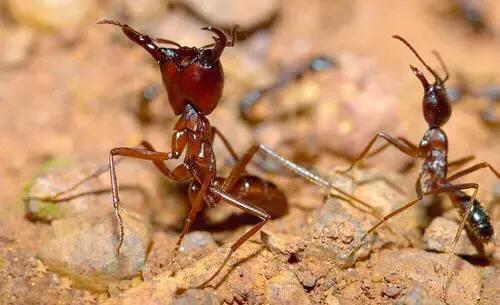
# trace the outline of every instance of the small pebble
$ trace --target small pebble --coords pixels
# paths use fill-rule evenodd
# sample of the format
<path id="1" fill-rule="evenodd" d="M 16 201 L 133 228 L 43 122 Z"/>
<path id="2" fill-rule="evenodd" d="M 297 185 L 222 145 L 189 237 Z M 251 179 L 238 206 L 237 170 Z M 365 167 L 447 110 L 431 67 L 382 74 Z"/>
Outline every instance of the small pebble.
<path id="1" fill-rule="evenodd" d="M 390 298 L 394 298 L 398 296 L 400 293 L 401 292 L 400 289 L 395 286 L 391 286 L 386 286 L 382 291 L 383 294 Z"/>
<path id="2" fill-rule="evenodd" d="M 317 278 L 316 277 L 311 271 L 307 270 L 306 271 L 298 273 L 298 277 L 303 286 L 307 288 L 311 288 L 315 286 Z"/>
<path id="3" fill-rule="evenodd" d="M 179 248 L 179 252 L 184 253 L 188 253 L 195 252 L 208 247 L 213 248 L 217 247 L 217 244 L 212 236 L 209 232 L 199 231 L 194 231 L 185 235 L 183 240 Z"/>

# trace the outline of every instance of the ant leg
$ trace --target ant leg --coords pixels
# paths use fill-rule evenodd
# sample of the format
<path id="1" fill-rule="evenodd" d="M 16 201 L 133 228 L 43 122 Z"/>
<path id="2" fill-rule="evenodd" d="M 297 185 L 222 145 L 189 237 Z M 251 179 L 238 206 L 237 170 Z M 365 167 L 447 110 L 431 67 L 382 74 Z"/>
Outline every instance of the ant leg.
<path id="1" fill-rule="evenodd" d="M 226 190 L 231 189 L 237 179 L 231 179 L 230 177 L 236 173 L 240 172 L 241 173 L 246 165 L 251 159 L 255 153 L 259 151 L 265 155 L 272 158 L 299 176 L 312 183 L 330 190 L 333 194 L 332 190 L 340 194 L 343 199 L 347 198 L 349 203 L 355 202 L 370 210 L 375 216 L 380 217 L 379 213 L 369 204 L 357 198 L 335 186 L 326 179 L 315 173 L 285 158 L 274 151 L 261 144 L 259 145 L 255 145 L 250 148 L 233 168 L 229 177 L 225 182 Z"/>
<path id="2" fill-rule="evenodd" d="M 459 189 L 463 189 L 472 188 L 471 184 L 464 184 L 462 185 L 449 185 L 441 187 L 429 192 L 424 193 L 420 195 L 415 199 L 404 205 L 400 208 L 390 213 L 383 217 L 383 219 L 381 220 L 371 228 L 369 229 L 365 235 L 365 236 L 371 233 L 383 223 L 387 221 L 391 218 L 402 212 L 413 205 L 426 195 L 436 194 L 448 192 L 452 190 Z"/>
<path id="3" fill-rule="evenodd" d="M 79 187 L 86 182 L 90 180 L 98 177 L 109 170 L 109 163 L 104 165 L 99 166 L 94 172 L 87 176 L 83 178 L 79 181 L 65 190 L 59 192 L 52 196 L 40 197 L 25 197 L 24 200 L 38 199 L 39 200 L 54 202 L 59 202 L 68 201 L 74 198 L 75 196 L 64 198 L 60 198 L 65 194 L 69 193 Z M 163 162 L 152 161 L 156 167 L 166 175 L 170 177 L 171 175 Z M 143 147 L 152 151 L 156 151 L 150 143 L 144 140 L 135 147 Z M 119 164 L 124 158 L 120 157 L 115 160 L 115 165 Z M 88 194 L 95 194 L 92 192 L 88 192 Z M 85 194 L 79 194 L 80 196 Z"/>
<path id="4" fill-rule="evenodd" d="M 447 181 L 451 181 L 468 174 L 473 172 L 479 169 L 488 167 L 495 175 L 499 180 L 500 178 L 500 173 L 496 170 L 487 162 L 482 162 L 456 173 L 447 179 Z"/>
<path id="5" fill-rule="evenodd" d="M 384 223 L 388 221 L 388 220 L 404 211 L 420 201 L 423 196 L 428 195 L 443 193 L 449 192 L 453 190 L 462 189 L 472 188 L 472 184 L 454 185 L 450 184 L 436 189 L 432 191 L 423 194 L 419 194 L 417 198 L 407 203 L 401 207 L 394 211 L 393 211 L 386 215 L 378 222 L 367 231 L 362 237 L 358 246 L 352 250 L 350 256 L 351 262 L 354 255 L 361 247 L 364 241 L 368 235 Z"/>
<path id="6" fill-rule="evenodd" d="M 169 266 L 174 263 L 178 253 L 180 246 L 185 235 L 189 230 L 193 221 L 195 220 L 196 216 L 201 209 L 201 206 L 203 202 L 203 196 L 208 188 L 212 180 L 213 176 L 207 176 L 204 181 L 194 200 L 191 203 L 191 208 L 187 218 L 186 218 L 184 226 L 182 231 L 178 238 L 171 261 L 169 264 Z"/>
<path id="7" fill-rule="evenodd" d="M 448 163 L 448 169 L 451 167 L 456 167 L 454 168 L 460 167 L 474 159 L 475 159 L 475 156 L 473 155 L 470 155 L 463 157 L 453 161 L 449 162 Z"/>
<path id="8" fill-rule="evenodd" d="M 111 184 L 111 189 L 115 214 L 119 227 L 119 242 L 117 252 L 119 255 L 123 242 L 124 232 L 124 228 L 121 216 L 119 212 L 121 205 L 119 195 L 117 178 L 116 174 L 114 157 L 117 156 L 127 157 L 152 161 L 158 163 L 174 158 L 173 154 L 171 153 L 158 152 L 147 149 L 123 147 L 118 147 L 111 150 L 109 154 L 109 168 Z M 170 172 L 165 166 L 164 170 L 167 170 L 163 173 L 175 181 L 180 181 L 185 180 L 184 172 L 179 173 L 175 170 Z"/>
<path id="9" fill-rule="evenodd" d="M 460 184 L 453 187 L 458 190 L 470 189 L 474 189 L 473 195 L 471 197 L 467 206 L 464 211 L 460 224 L 456 232 L 454 239 L 452 243 L 445 270 L 443 278 L 443 287 L 442 285 L 444 299 L 446 300 L 446 284 L 448 280 L 449 269 L 454 252 L 462 231 L 465 225 L 467 217 L 472 209 L 479 187 L 477 183 L 468 183 L 464 184 Z"/>
<path id="10" fill-rule="evenodd" d="M 380 137 L 386 140 L 388 144 L 392 145 L 407 155 L 417 158 L 420 157 L 420 151 L 418 147 L 408 146 L 405 141 L 400 140 L 380 131 L 378 134 L 373 137 L 365 148 L 361 153 L 352 163 L 348 169 L 341 171 L 336 171 L 343 174 L 349 173 L 348 172 L 353 169 L 356 164 L 365 158 L 368 153 L 370 149 L 378 138 Z"/>
<path id="11" fill-rule="evenodd" d="M 386 143 L 384 144 L 374 151 L 366 155 L 366 159 L 367 158 L 371 157 L 381 152 L 390 146 L 390 143 Z M 396 139 L 402 142 L 412 149 L 418 149 L 418 146 L 417 146 L 410 141 L 403 137 L 397 137 Z"/>
<path id="12" fill-rule="evenodd" d="M 54 202 L 59 202 L 68 201 L 74 198 L 75 196 L 64 198 L 60 198 L 65 194 L 69 193 L 82 185 L 86 182 L 92 179 L 97 178 L 101 175 L 109 170 L 109 163 L 100 166 L 92 173 L 74 184 L 65 190 L 59 192 L 52 196 L 38 197 L 26 197 L 22 199 L 27 200 L 36 199 L 40 200 Z M 151 145 L 146 141 L 141 141 L 141 143 L 135 147 L 140 147 L 142 146 L 146 148 L 151 147 L 151 150 L 154 150 Z M 115 160 L 115 165 L 119 164 L 124 158 L 120 157 Z M 95 192 L 88 192 L 89 195 Z M 81 195 L 87 195 L 86 193 L 84 194 L 78 194 Z"/>
<path id="13" fill-rule="evenodd" d="M 232 146 L 227 139 L 220 131 L 218 128 L 214 127 L 212 127 L 213 136 L 218 135 L 221 140 L 235 162 L 239 159 L 235 151 Z M 213 138 L 212 141 L 213 143 Z"/>
<path id="14" fill-rule="evenodd" d="M 254 226 L 237 240 L 231 247 L 229 253 L 225 257 L 222 263 L 215 273 L 206 280 L 199 287 L 204 286 L 218 275 L 223 268 L 227 263 L 234 252 L 251 237 L 263 227 L 271 218 L 270 214 L 262 209 L 250 203 L 234 197 L 225 192 L 214 187 L 210 187 L 210 190 L 230 204 L 243 210 L 246 212 L 256 216 L 262 220 Z"/>

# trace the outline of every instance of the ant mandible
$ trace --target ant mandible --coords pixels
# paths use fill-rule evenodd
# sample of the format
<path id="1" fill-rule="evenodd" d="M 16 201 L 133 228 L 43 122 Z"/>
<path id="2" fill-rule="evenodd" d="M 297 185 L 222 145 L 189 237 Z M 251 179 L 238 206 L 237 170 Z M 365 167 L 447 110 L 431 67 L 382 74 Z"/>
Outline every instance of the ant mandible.
<path id="1" fill-rule="evenodd" d="M 233 253 L 273 217 L 278 217 L 286 213 L 288 207 L 285 195 L 272 183 L 245 173 L 245 168 L 257 152 L 267 155 L 306 179 L 337 191 L 341 199 L 357 202 L 365 207 L 372 208 L 368 204 L 339 189 L 321 177 L 295 164 L 262 145 L 254 145 L 240 158 L 220 131 L 209 123 L 206 117 L 215 109 L 222 95 L 224 80 L 222 65 L 219 59 L 225 48 L 234 46 L 237 26 L 232 29 L 230 41 L 221 29 L 213 27 L 201 28 L 215 33 L 214 42 L 200 48 L 182 46 L 171 40 L 150 37 L 135 30 L 126 24 L 111 20 L 104 20 L 97 23 L 119 26 L 128 38 L 148 51 L 158 63 L 170 105 L 175 114 L 181 116 L 174 127 L 171 145 L 171 152 L 159 152 L 148 142 L 142 141 L 138 147 L 114 147 L 109 154 L 109 165 L 98 168 L 93 174 L 86 177 L 65 191 L 57 194 L 48 199 L 60 201 L 59 197 L 80 186 L 84 182 L 109 170 L 111 183 L 111 190 L 114 209 L 119 228 L 119 241 L 116 254 L 119 254 L 124 240 L 124 227 L 120 213 L 121 205 L 115 166 L 125 157 L 151 161 L 163 174 L 175 182 L 191 182 L 188 193 L 191 208 L 182 231 L 177 241 L 171 264 L 175 259 L 181 242 L 204 203 L 213 208 L 221 199 L 259 218 L 259 222 L 234 242 L 218 269 L 199 286 L 205 285 L 218 275 Z M 216 175 L 216 160 L 212 147 L 215 135 L 218 135 L 236 163 L 226 178 Z M 179 158 L 184 154 L 183 162 L 171 170 L 165 165 L 165 161 Z M 159 47 L 156 43 L 170 44 L 177 48 Z"/>
<path id="2" fill-rule="evenodd" d="M 446 74 L 443 79 L 425 62 L 409 42 L 399 35 L 393 35 L 392 37 L 403 42 L 434 77 L 434 83 L 429 83 L 425 76 L 417 67 L 410 65 L 412 71 L 422 83 L 424 91 L 423 104 L 423 115 L 429 127 L 423 136 L 418 146 L 413 144 L 404 137 L 393 137 L 385 133 L 381 132 L 374 136 L 358 157 L 354 160 L 349 168 L 340 172 L 344 174 L 348 172 L 360 161 L 367 156 L 371 156 L 380 152 L 391 145 L 410 157 L 423 159 L 423 163 L 416 182 L 416 188 L 417 198 L 404 205 L 400 208 L 390 213 L 368 230 L 363 239 L 386 221 L 407 209 L 419 201 L 426 195 L 446 193 L 459 211 L 462 217 L 460 224 L 452 243 L 448 265 L 465 224 L 475 238 L 484 243 L 489 242 L 493 236 L 493 228 L 488 215 L 476 198 L 479 186 L 475 183 L 452 184 L 453 181 L 470 173 L 482 168 L 489 168 L 500 179 L 499 173 L 487 162 L 482 162 L 460 171 L 449 177 L 447 176 L 448 168 L 461 166 L 473 159 L 475 156 L 468 156 L 452 162 L 447 162 L 448 146 L 448 140 L 445 132 L 441 127 L 447 122 L 451 115 L 451 107 L 444 84 L 450 77 L 443 60 L 436 51 L 432 52 L 437 58 Z M 369 150 L 378 138 L 382 138 L 388 142 L 372 153 L 368 155 Z M 465 189 L 474 189 L 472 196 L 465 193 Z"/>

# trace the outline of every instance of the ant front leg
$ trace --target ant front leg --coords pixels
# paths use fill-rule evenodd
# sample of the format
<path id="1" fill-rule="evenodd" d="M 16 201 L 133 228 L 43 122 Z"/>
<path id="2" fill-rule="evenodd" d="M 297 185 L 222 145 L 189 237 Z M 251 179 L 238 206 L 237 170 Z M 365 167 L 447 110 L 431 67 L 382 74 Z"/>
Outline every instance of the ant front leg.
<path id="1" fill-rule="evenodd" d="M 227 193 L 214 187 L 210 187 L 210 190 L 215 194 L 219 196 L 224 200 L 230 204 L 241 209 L 246 212 L 258 217 L 261 221 L 254 226 L 248 231 L 239 238 L 231 247 L 229 253 L 225 257 L 222 263 L 216 271 L 216 272 L 200 285 L 200 287 L 204 286 L 217 276 L 221 272 L 223 268 L 227 263 L 234 252 L 251 237 L 263 227 L 271 218 L 270 214 L 257 206 L 250 203 L 234 197 Z"/>
<path id="2" fill-rule="evenodd" d="M 367 156 L 369 151 L 379 137 L 384 139 L 388 142 L 387 145 L 391 145 L 395 147 L 402 152 L 410 157 L 419 158 L 421 153 L 419 148 L 408 141 L 402 138 L 395 138 L 385 133 L 381 132 L 372 138 L 368 144 L 358 157 L 354 160 L 348 169 L 340 171 L 336 171 L 342 174 L 345 174 L 352 170 L 356 164 L 363 160 Z M 381 151 L 386 148 L 383 146 L 375 152 L 370 155 L 371 156 Z"/>
<path id="3" fill-rule="evenodd" d="M 190 175 L 183 163 L 172 171 L 167 168 L 163 162 L 172 159 L 177 158 L 178 153 L 172 153 L 158 152 L 153 149 L 147 149 L 123 147 L 119 147 L 111 150 L 109 156 L 109 167 L 113 205 L 115 210 L 115 214 L 119 227 L 119 243 L 117 249 L 117 253 L 119 254 L 123 243 L 124 233 L 124 228 L 121 216 L 118 209 L 121 208 L 116 171 L 115 167 L 116 165 L 114 157 L 119 156 L 140 159 L 152 161 L 160 171 L 174 181 L 177 182 L 183 181 L 190 177 Z M 148 147 L 153 148 L 149 143 L 145 142 Z"/>
<path id="4" fill-rule="evenodd" d="M 75 195 L 68 197 L 64 197 L 62 196 L 71 192 L 79 187 L 89 180 L 97 178 L 104 173 L 109 171 L 109 163 L 100 166 L 93 172 L 90 175 L 86 176 L 68 188 L 55 194 L 55 195 L 40 197 L 25 197 L 24 200 L 30 200 L 34 199 L 39 200 L 52 202 L 56 203 L 60 202 L 69 201 L 75 198 Z M 86 195 L 99 194 L 105 190 L 95 190 L 97 191 L 87 192 L 82 194 L 78 194 L 78 197 Z M 135 147 L 146 147 L 144 148 L 153 147 L 147 141 L 143 141 Z M 124 159 L 120 157 L 115 160 L 115 165 L 119 164 L 122 160 Z"/>
<path id="5" fill-rule="evenodd" d="M 170 260 L 169 266 L 173 265 L 177 257 L 180 246 L 185 235 L 189 230 L 192 224 L 201 208 L 203 201 L 203 197 L 211 183 L 213 178 L 213 176 L 208 175 L 203 182 L 200 189 L 197 193 L 195 199 L 191 203 L 191 208 L 187 218 L 186 218 L 184 226 L 182 231 L 178 238 L 171 261 Z M 195 180 L 191 183 L 197 183 Z"/>

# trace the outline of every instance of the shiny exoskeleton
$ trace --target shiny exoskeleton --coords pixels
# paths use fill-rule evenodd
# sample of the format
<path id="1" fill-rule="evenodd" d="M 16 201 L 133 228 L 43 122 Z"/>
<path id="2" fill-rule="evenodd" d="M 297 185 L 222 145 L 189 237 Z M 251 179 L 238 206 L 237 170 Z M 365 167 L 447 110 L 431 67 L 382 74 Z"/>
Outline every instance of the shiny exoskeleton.
<path id="1" fill-rule="evenodd" d="M 367 155 L 372 146 L 379 137 L 385 139 L 387 143 L 368 156 L 378 153 L 391 145 L 408 155 L 412 157 L 422 159 L 423 163 L 416 184 L 416 192 L 418 197 L 395 211 L 390 213 L 367 231 L 366 235 L 372 232 L 384 222 L 410 207 L 422 199 L 424 195 L 446 193 L 461 215 L 462 220 L 452 245 L 452 253 L 465 224 L 474 237 L 483 242 L 489 242 L 493 236 L 493 227 L 486 212 L 475 198 L 479 187 L 476 183 L 452 184 L 454 180 L 481 168 L 488 168 L 500 179 L 499 173 L 487 162 L 482 162 L 456 173 L 448 177 L 448 169 L 452 167 L 458 167 L 473 159 L 473 155 L 448 163 L 448 140 L 445 132 L 441 127 L 448 121 L 452 112 L 445 86 L 449 74 L 441 58 L 437 52 L 434 53 L 445 71 L 446 75 L 443 80 L 420 56 L 412 46 L 401 36 L 396 35 L 392 37 L 404 43 L 434 77 L 434 82 L 430 84 L 419 68 L 409 65 L 412 71 L 420 81 L 424 90 L 422 106 L 424 117 L 429 126 L 418 146 L 403 137 L 393 137 L 383 132 L 379 133 L 374 137 L 346 171 L 341 171 L 344 173 L 350 170 Z M 472 197 L 465 193 L 465 189 L 474 189 Z"/>
<path id="2" fill-rule="evenodd" d="M 369 205 L 336 187 L 321 177 L 290 161 L 262 145 L 254 145 L 239 159 L 230 144 L 217 128 L 211 126 L 207 117 L 216 107 L 221 98 L 224 84 L 224 76 L 220 58 L 225 47 L 234 45 L 236 33 L 236 26 L 232 32 L 230 41 L 220 29 L 209 27 L 202 28 L 213 32 L 215 42 L 200 48 L 181 46 L 174 41 L 152 37 L 138 32 L 127 25 L 116 21 L 105 20 L 98 23 L 119 26 L 128 38 L 148 51 L 159 65 L 162 78 L 172 109 L 179 118 L 175 125 L 171 141 L 171 152 L 157 152 L 149 142 L 142 141 L 138 147 L 118 147 L 111 150 L 109 156 L 109 166 L 103 166 L 65 191 L 57 194 L 48 200 L 60 202 L 62 195 L 80 186 L 84 182 L 109 170 L 111 181 L 111 189 L 115 213 L 119 227 L 119 241 L 117 249 L 118 255 L 123 244 L 124 228 L 120 212 L 121 205 L 115 168 L 120 156 L 151 161 L 163 174 L 175 182 L 191 182 L 188 193 L 191 205 L 190 211 L 176 245 L 172 263 L 175 258 L 182 240 L 204 203 L 211 208 L 222 200 L 259 218 L 259 222 L 243 235 L 232 245 L 219 268 L 205 281 L 199 285 L 204 285 L 210 281 L 220 272 L 234 252 L 270 219 L 284 215 L 288 210 L 287 200 L 283 192 L 270 182 L 246 173 L 245 168 L 257 152 L 264 154 L 308 180 L 334 190 L 339 197 L 370 207 Z M 236 163 L 227 177 L 217 176 L 216 160 L 212 147 L 215 135 L 218 135 Z M 180 158 L 184 156 L 183 161 L 172 170 L 166 166 L 165 161 Z M 160 47 L 156 43 L 174 44 L 175 48 Z"/>

